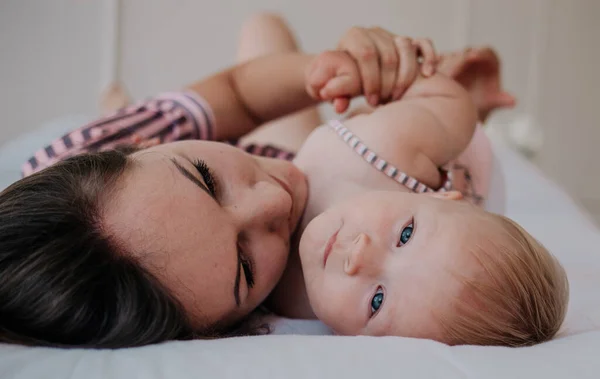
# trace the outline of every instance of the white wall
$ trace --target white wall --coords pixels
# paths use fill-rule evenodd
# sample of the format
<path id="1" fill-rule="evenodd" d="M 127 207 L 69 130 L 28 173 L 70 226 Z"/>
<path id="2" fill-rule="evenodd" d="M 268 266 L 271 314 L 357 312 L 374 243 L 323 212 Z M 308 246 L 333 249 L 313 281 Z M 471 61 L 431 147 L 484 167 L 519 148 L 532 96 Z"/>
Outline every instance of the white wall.
<path id="1" fill-rule="evenodd" d="M 593 211 L 600 214 L 600 178 L 595 148 L 600 141 L 600 127 L 596 110 L 600 105 L 600 78 L 596 68 L 600 58 L 600 0 L 324 0 L 255 0 L 250 2 L 230 0 L 122 0 L 120 8 L 120 44 L 117 67 L 128 90 L 136 99 L 163 90 L 174 89 L 233 63 L 238 27 L 247 15 L 260 10 L 274 10 L 284 14 L 298 34 L 304 48 L 312 52 L 333 47 L 343 31 L 353 25 L 379 25 L 401 34 L 432 37 L 440 50 L 456 49 L 471 44 L 489 44 L 496 47 L 503 59 L 504 85 L 518 96 L 519 104 L 516 110 L 495 115 L 496 120 L 505 120 L 518 114 L 529 115 L 534 123 L 542 128 L 545 144 L 534 160 L 546 172 L 559 181 Z M 117 0 L 0 0 L 0 108 L 4 122 L 0 131 L 0 141 L 37 126 L 43 121 L 71 113 L 96 114 L 100 94 L 112 71 L 111 60 L 111 5 Z"/>
<path id="2" fill-rule="evenodd" d="M 94 113 L 96 109 L 103 63 L 102 56 L 103 33 L 102 6 L 101 2 L 85 2 L 74 0 L 0 0 L 0 109 L 2 122 L 0 132 L 0 142 L 22 132 L 33 128 L 46 120 L 74 112 Z"/>
<path id="3" fill-rule="evenodd" d="M 545 137 L 544 148 L 536 158 L 539 165 L 552 176 L 556 178 L 581 200 L 591 212 L 600 215 L 600 76 L 599 72 L 600 52 L 600 0 L 579 0 L 572 2 L 554 0 L 548 10 L 544 22 L 546 30 L 543 50 L 541 52 L 539 68 L 540 74 L 537 91 L 539 95 L 539 104 L 535 110 L 538 121 L 544 128 Z"/>
<path id="4" fill-rule="evenodd" d="M 284 14 L 298 34 L 304 48 L 309 51 L 318 51 L 335 47 L 336 40 L 352 25 L 379 25 L 403 34 L 431 36 L 439 45 L 447 48 L 463 46 L 465 31 L 460 22 L 464 18 L 466 0 L 415 1 L 381 0 L 364 1 L 330 0 L 281 1 L 275 0 L 257 0 L 250 2 L 229 0 L 217 2 L 213 1 L 171 1 L 167 4 L 164 0 L 124 0 L 123 5 L 123 48 L 122 70 L 128 86 L 134 95 L 141 96 L 168 88 L 177 87 L 234 63 L 236 41 L 240 25 L 245 17 L 259 10 L 274 10 Z"/>

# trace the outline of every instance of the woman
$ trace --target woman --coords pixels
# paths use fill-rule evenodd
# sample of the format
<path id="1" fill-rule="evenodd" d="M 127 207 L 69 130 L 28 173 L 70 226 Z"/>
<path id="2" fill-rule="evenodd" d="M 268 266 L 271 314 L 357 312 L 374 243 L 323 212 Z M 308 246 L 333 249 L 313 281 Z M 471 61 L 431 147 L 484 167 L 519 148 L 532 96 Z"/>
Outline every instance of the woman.
<path id="1" fill-rule="evenodd" d="M 291 236 L 302 214 L 307 195 L 305 178 L 290 162 L 264 157 L 289 158 L 293 155 L 271 147 L 246 146 L 245 150 L 265 157 L 252 156 L 233 146 L 206 141 L 186 141 L 156 146 L 146 152 L 121 146 L 139 142 L 145 147 L 171 141 L 190 139 L 235 140 L 263 123 L 316 104 L 320 100 L 334 100 L 337 111 L 345 111 L 350 100 L 337 96 L 345 91 L 309 95 L 305 89 L 305 71 L 312 57 L 293 52 L 295 44 L 285 25 L 275 16 L 259 16 L 246 24 L 240 49 L 241 59 L 273 52 L 290 52 L 254 60 L 191 86 L 188 92 L 165 95 L 126 109 L 71 133 L 36 154 L 23 168 L 26 175 L 61 160 L 39 175 L 33 175 L 16 183 L 0 194 L 0 299 L 0 341 L 39 345 L 105 347 L 137 346 L 167 340 L 218 336 L 237 331 L 235 326 L 264 301 L 285 269 Z M 380 29 L 352 29 L 339 44 L 359 62 L 364 92 L 372 105 L 399 98 L 406 88 L 404 84 L 413 72 L 398 64 L 402 54 L 415 53 L 418 46 L 425 57 L 422 71 L 433 72 L 435 57 L 427 53 L 427 41 L 394 40 L 394 36 Z M 263 137 L 282 144 L 290 129 L 297 133 L 288 145 L 303 138 L 320 122 L 314 109 L 285 120 L 263 131 Z M 249 43 L 259 35 L 265 45 Z M 91 152 L 74 158 L 64 159 L 81 152 Z"/>

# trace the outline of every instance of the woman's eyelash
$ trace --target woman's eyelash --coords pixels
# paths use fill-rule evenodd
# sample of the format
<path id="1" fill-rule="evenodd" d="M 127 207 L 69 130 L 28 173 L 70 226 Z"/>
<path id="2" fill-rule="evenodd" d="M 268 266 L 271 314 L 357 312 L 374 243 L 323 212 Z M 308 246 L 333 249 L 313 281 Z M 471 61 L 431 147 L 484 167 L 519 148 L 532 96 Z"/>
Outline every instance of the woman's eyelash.
<path id="1" fill-rule="evenodd" d="M 195 159 L 192 163 L 203 179 L 210 193 L 216 198 L 216 182 L 213 175 L 211 171 L 204 161 L 199 159 Z"/>
<path id="2" fill-rule="evenodd" d="M 254 284 L 254 265 L 251 259 L 246 255 L 242 251 L 240 247 L 238 247 L 238 257 L 245 276 L 248 288 L 253 288 Z"/>

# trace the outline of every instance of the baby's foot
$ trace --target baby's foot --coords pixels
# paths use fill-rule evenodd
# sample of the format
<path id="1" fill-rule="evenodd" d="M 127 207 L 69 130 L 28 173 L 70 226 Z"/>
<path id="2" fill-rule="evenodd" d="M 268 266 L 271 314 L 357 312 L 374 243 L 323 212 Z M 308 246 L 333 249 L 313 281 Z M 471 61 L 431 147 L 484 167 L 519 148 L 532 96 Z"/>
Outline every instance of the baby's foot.
<path id="1" fill-rule="evenodd" d="M 483 47 L 479 48 L 468 48 L 458 52 L 442 55 L 439 60 L 437 70 L 455 79 L 469 91 L 478 110 L 479 121 L 484 122 L 493 110 L 503 108 L 510 108 L 514 106 L 516 102 L 515 98 L 510 94 L 502 90 L 500 75 L 500 61 L 495 51 L 488 47 Z"/>

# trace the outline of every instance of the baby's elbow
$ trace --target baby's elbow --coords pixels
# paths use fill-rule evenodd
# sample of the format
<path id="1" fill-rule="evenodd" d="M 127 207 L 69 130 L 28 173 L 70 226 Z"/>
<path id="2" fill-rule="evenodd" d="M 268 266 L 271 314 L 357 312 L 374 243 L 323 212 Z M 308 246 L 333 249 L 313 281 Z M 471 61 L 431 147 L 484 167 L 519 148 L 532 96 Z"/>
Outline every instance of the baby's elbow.
<path id="1" fill-rule="evenodd" d="M 457 109 L 460 109 L 460 113 L 464 118 L 465 124 L 474 126 L 477 122 L 477 108 L 469 92 L 459 83 L 451 78 L 441 74 L 436 74 L 438 81 L 435 85 L 440 87 L 439 91 L 448 97 L 454 99 Z"/>

